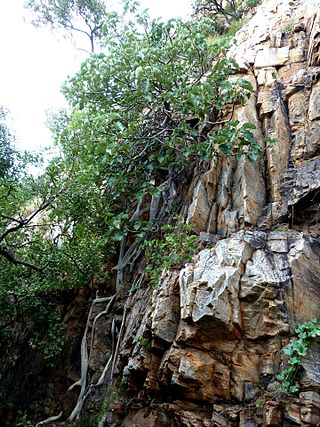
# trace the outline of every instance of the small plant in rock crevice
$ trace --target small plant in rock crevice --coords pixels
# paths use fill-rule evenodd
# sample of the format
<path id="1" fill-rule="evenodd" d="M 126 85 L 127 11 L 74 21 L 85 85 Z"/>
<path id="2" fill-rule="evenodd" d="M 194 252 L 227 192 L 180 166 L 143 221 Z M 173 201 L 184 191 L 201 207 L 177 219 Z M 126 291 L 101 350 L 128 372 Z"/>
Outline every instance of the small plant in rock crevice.
<path id="1" fill-rule="evenodd" d="M 286 355 L 290 356 L 287 363 L 287 368 L 282 371 L 277 377 L 281 384 L 278 388 L 277 391 L 281 393 L 295 393 L 299 391 L 299 389 L 296 385 L 296 378 L 302 366 L 303 358 L 307 356 L 308 350 L 312 342 L 320 336 L 320 325 L 318 319 L 313 319 L 304 323 L 303 323 L 297 327 L 295 331 L 297 336 L 297 338 L 286 347 L 285 347 L 283 351 Z"/>
<path id="2" fill-rule="evenodd" d="M 283 33 L 287 34 L 287 35 L 292 33 L 293 31 L 293 25 L 289 23 L 289 24 L 286 25 L 282 30 Z"/>
<path id="3" fill-rule="evenodd" d="M 176 225 L 167 225 L 160 228 L 164 232 L 163 239 L 153 239 L 146 242 L 144 246 L 145 248 L 145 256 L 147 261 L 147 265 L 145 272 L 149 277 L 150 286 L 156 287 L 158 284 L 163 270 L 178 267 L 182 264 L 190 260 L 197 248 L 196 242 L 197 236 L 191 232 L 195 226 L 188 224 L 184 224 L 180 218 Z"/>
<path id="4" fill-rule="evenodd" d="M 150 345 L 149 339 L 147 337 L 143 336 L 140 339 L 140 343 L 142 347 L 146 350 L 148 350 Z"/>

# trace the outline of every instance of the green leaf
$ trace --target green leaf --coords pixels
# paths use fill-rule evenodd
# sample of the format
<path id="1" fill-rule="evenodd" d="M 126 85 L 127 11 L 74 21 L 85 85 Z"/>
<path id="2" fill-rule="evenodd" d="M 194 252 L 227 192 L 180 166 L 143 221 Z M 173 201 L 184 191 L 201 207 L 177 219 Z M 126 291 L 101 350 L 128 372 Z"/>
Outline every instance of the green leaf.
<path id="1" fill-rule="evenodd" d="M 256 126 L 254 124 L 250 123 L 244 123 L 242 126 L 243 129 L 245 130 L 250 129 L 254 129 L 252 130 L 256 129 Z"/>
<path id="2" fill-rule="evenodd" d="M 133 227 L 135 231 L 137 231 L 142 227 L 142 223 L 141 222 L 138 222 L 134 223 Z"/>
<path id="3" fill-rule="evenodd" d="M 112 236 L 112 240 L 116 241 L 119 242 L 117 241 L 122 241 L 125 236 L 125 234 L 119 231 L 113 234 L 115 235 Z"/>
<path id="4" fill-rule="evenodd" d="M 105 154 L 107 145 L 105 142 L 100 142 L 95 148 L 95 155 L 101 155 Z"/>
<path id="5" fill-rule="evenodd" d="M 301 363 L 301 359 L 297 357 L 292 357 L 288 360 L 288 364 L 291 365 L 300 365 Z"/>
<path id="6" fill-rule="evenodd" d="M 224 143 L 219 146 L 219 147 L 222 153 L 226 156 L 228 156 L 230 153 L 231 148 L 229 148 L 231 147 L 227 144 Z"/>

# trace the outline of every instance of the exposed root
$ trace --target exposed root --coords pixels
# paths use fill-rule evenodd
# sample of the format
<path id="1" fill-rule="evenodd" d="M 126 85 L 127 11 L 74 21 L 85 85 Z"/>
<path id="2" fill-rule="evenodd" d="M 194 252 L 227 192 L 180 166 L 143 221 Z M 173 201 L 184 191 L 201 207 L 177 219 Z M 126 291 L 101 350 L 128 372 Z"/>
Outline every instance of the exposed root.
<path id="1" fill-rule="evenodd" d="M 90 346 L 89 361 L 92 353 L 93 343 L 95 331 L 96 322 L 97 322 L 99 318 L 103 316 L 108 314 L 110 308 L 114 301 L 116 296 L 114 295 L 109 302 L 105 310 L 96 315 L 93 322 L 91 336 Z"/>
<path id="2" fill-rule="evenodd" d="M 106 415 L 104 416 L 103 417 L 98 424 L 98 427 L 104 427 L 106 419 L 107 419 L 107 416 Z"/>
<path id="3" fill-rule="evenodd" d="M 116 284 L 116 288 L 117 290 L 122 283 L 123 281 L 123 272 L 125 268 L 129 265 L 132 258 L 136 259 L 137 257 L 136 256 L 137 252 L 140 252 L 139 247 L 142 242 L 146 237 L 148 233 L 144 233 L 141 237 L 131 244 L 131 245 L 128 249 L 124 255 L 124 248 L 126 240 L 127 239 L 123 239 L 121 243 L 120 252 L 118 263 L 115 269 L 117 270 Z"/>
<path id="4" fill-rule="evenodd" d="M 116 330 L 115 321 L 113 318 L 112 322 L 112 326 L 111 330 L 112 334 L 112 351 L 107 363 L 98 381 L 94 386 L 98 386 L 104 383 L 104 381 L 110 365 L 113 359 L 115 351 L 116 334 Z"/>
<path id="5" fill-rule="evenodd" d="M 125 304 L 120 329 L 118 335 L 116 329 L 115 319 L 112 319 L 111 331 L 112 339 L 112 347 L 110 356 L 98 381 L 94 384 L 87 385 L 87 378 L 89 362 L 91 357 L 97 321 L 104 315 L 108 314 L 116 296 L 107 298 L 98 298 L 93 301 L 91 305 L 81 345 L 81 377 L 79 381 L 69 388 L 71 389 L 77 385 L 81 385 L 81 388 L 76 406 L 69 417 L 67 422 L 71 422 L 79 418 L 85 401 L 89 395 L 93 387 L 97 387 L 105 384 L 107 379 L 112 382 L 115 369 L 119 354 L 120 346 L 126 319 L 128 307 L 128 303 Z M 118 262 L 114 270 L 116 270 L 116 290 L 122 285 L 124 272 L 128 266 L 131 273 L 137 261 L 142 253 L 141 245 L 147 237 L 149 232 L 157 225 L 161 223 L 162 220 L 168 212 L 171 205 L 177 194 L 174 181 L 170 178 L 159 186 L 160 195 L 152 197 L 149 209 L 149 216 L 148 231 L 145 232 L 138 238 L 126 249 L 128 242 L 125 236 L 120 243 Z M 96 315 L 93 321 L 92 327 L 92 331 L 89 351 L 87 344 L 87 336 L 93 308 L 94 304 L 105 301 L 109 301 L 105 310 Z M 132 216 L 132 220 L 138 219 L 141 213 L 141 201 Z M 140 286 L 143 280 L 143 273 L 138 279 L 134 286 Z"/>
<path id="6" fill-rule="evenodd" d="M 51 423 L 52 421 L 56 421 L 61 418 L 61 417 L 63 414 L 62 410 L 57 416 L 52 416 L 42 421 L 37 423 L 35 426 L 36 427 L 45 426 L 47 424 Z"/>
<path id="7" fill-rule="evenodd" d="M 126 302 L 123 313 L 121 325 L 120 330 L 118 335 L 117 344 L 114 353 L 113 358 L 112 369 L 111 367 L 110 381 L 112 381 L 113 377 L 114 370 L 115 366 L 118 356 L 120 344 L 121 339 L 124 326 L 126 318 L 127 308 L 127 306 L 128 302 Z"/>
<path id="8" fill-rule="evenodd" d="M 134 253 L 132 261 L 129 264 L 129 272 L 131 273 L 133 270 L 135 266 L 136 262 L 141 255 L 142 254 L 142 250 L 136 249 L 135 253 Z"/>
<path id="9" fill-rule="evenodd" d="M 145 275 L 143 274 L 145 273 L 138 273 L 132 284 L 131 288 L 129 289 L 129 293 L 131 293 L 139 289 L 143 281 Z"/>
<path id="10" fill-rule="evenodd" d="M 112 332 L 112 351 L 110 356 L 97 383 L 91 384 L 87 391 L 82 400 L 84 404 L 86 399 L 89 395 L 92 389 L 92 388 L 100 386 L 106 382 L 106 378 L 111 366 L 111 370 L 109 378 L 111 384 L 115 367 L 118 356 L 120 344 L 121 339 L 125 322 L 127 310 L 127 302 L 124 309 L 122 321 L 117 340 L 116 337 L 116 327 L 114 318 L 112 321 L 111 334 Z"/>
<path id="11" fill-rule="evenodd" d="M 109 300 L 113 301 L 114 297 L 108 297 L 104 298 L 97 298 L 92 302 L 87 320 L 85 329 L 81 344 L 81 376 L 80 381 L 81 389 L 79 394 L 77 403 L 74 409 L 68 419 L 68 422 L 72 422 L 73 420 L 78 419 L 83 406 L 86 389 L 87 383 L 87 376 L 89 360 L 87 341 L 87 335 L 94 305 L 98 303 L 104 302 Z"/>
<path id="12" fill-rule="evenodd" d="M 81 383 L 80 378 L 79 380 L 70 386 L 67 390 L 67 391 L 71 391 L 72 390 L 77 386 L 81 386 Z"/>

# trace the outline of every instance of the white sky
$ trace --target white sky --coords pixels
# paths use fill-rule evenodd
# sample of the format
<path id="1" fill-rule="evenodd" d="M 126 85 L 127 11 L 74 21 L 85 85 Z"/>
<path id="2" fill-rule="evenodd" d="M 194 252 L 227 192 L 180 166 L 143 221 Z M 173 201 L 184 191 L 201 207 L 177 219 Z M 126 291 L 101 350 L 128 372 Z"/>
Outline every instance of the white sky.
<path id="1" fill-rule="evenodd" d="M 10 109 L 13 121 L 9 125 L 15 131 L 19 148 L 31 150 L 36 148 L 50 145 L 50 131 L 45 127 L 46 111 L 56 110 L 66 105 L 64 99 L 60 92 L 60 88 L 62 83 L 68 75 L 74 74 L 77 70 L 81 61 L 85 57 L 83 53 L 75 49 L 69 39 L 65 39 L 59 34 L 54 34 L 48 29 L 37 29 L 25 22 L 23 18 L 29 13 L 23 8 L 24 0 L 0 0 L 0 50 L 1 54 L 0 75 L 0 104 Z M 141 0 L 141 5 L 149 9 L 152 17 L 161 16 L 167 18 L 187 15 L 191 10 L 191 0 Z"/>

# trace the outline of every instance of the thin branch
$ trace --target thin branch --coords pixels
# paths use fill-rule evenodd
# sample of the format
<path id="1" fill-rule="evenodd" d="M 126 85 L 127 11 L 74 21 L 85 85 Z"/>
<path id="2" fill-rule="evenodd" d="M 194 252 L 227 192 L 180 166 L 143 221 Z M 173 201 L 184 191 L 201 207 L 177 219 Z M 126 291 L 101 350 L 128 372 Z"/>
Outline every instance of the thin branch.
<path id="1" fill-rule="evenodd" d="M 34 270 L 40 273 L 43 273 L 43 269 L 35 265 L 22 260 L 16 258 L 14 254 L 12 254 L 8 248 L 3 246 L 1 247 L 0 245 L 0 255 L 7 259 L 7 260 L 15 265 L 21 265 Z"/>
<path id="2" fill-rule="evenodd" d="M 83 275 L 85 274 L 84 270 L 82 270 L 75 258 L 71 255 L 65 251 L 62 251 L 63 254 L 66 255 L 67 258 L 70 259 L 78 271 Z"/>
<path id="3" fill-rule="evenodd" d="M 33 218 L 48 207 L 52 203 L 55 198 L 55 197 L 46 202 L 41 205 L 26 218 L 19 221 L 17 225 L 15 226 L 9 227 L 0 237 L 0 243 L 10 234 L 15 232 L 23 228 L 23 227 L 31 222 Z"/>
<path id="4" fill-rule="evenodd" d="M 9 220 L 13 222 L 21 223 L 22 221 L 23 220 L 15 218 L 8 216 L 4 215 L 0 215 L 1 218 Z"/>

